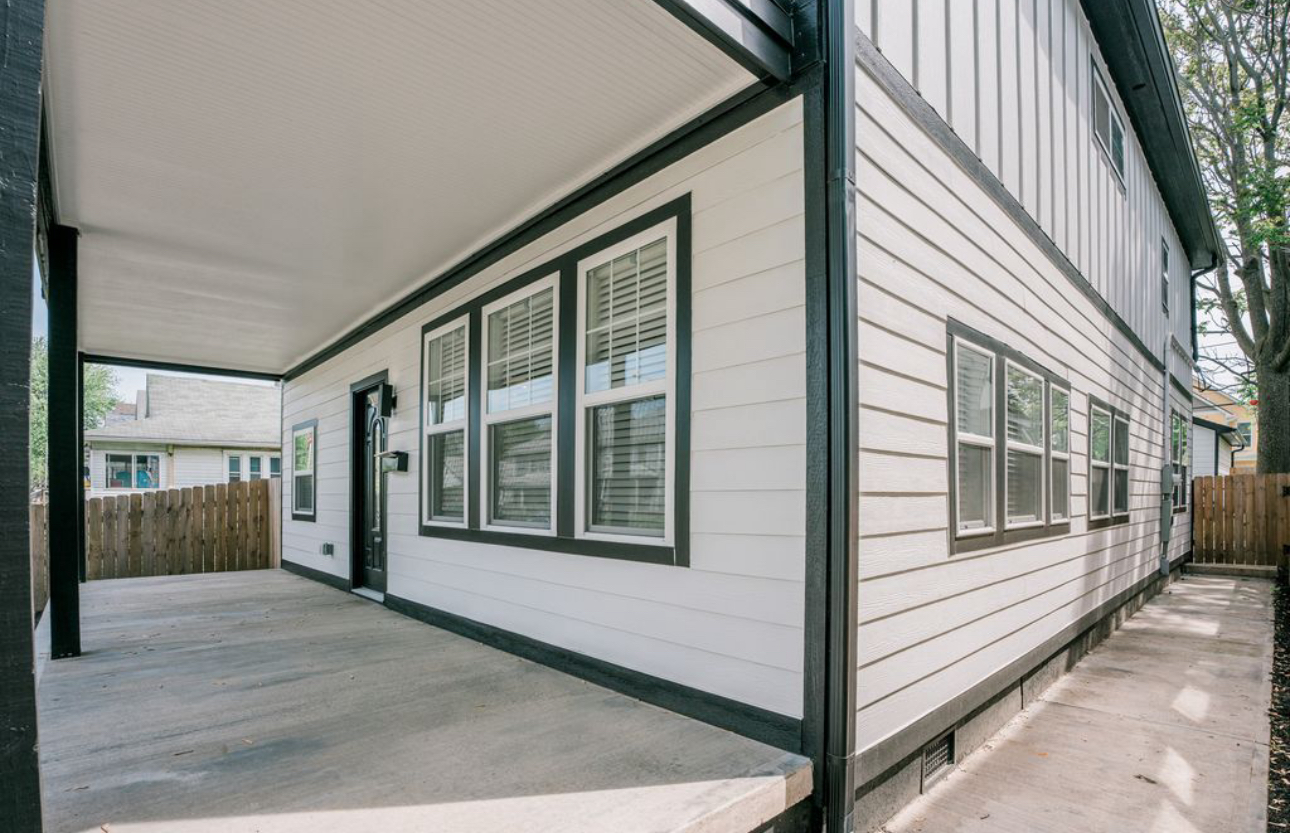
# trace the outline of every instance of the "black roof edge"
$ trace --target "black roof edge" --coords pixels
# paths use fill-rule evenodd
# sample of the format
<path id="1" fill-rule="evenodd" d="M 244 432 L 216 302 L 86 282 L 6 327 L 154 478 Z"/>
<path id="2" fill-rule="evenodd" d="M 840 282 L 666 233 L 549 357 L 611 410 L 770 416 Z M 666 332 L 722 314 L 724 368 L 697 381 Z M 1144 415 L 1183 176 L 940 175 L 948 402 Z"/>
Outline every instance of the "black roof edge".
<path id="1" fill-rule="evenodd" d="M 1211 213 L 1177 83 L 1177 77 L 1154 0 L 1080 0 L 1118 92 L 1130 118 L 1168 212 L 1193 269 L 1214 268 L 1222 256 L 1220 237 Z"/>
<path id="2" fill-rule="evenodd" d="M 1214 431 L 1219 434 L 1235 433 L 1238 428 L 1210 421 L 1200 417 L 1192 416 L 1192 422 L 1194 425 L 1207 428 Z"/>

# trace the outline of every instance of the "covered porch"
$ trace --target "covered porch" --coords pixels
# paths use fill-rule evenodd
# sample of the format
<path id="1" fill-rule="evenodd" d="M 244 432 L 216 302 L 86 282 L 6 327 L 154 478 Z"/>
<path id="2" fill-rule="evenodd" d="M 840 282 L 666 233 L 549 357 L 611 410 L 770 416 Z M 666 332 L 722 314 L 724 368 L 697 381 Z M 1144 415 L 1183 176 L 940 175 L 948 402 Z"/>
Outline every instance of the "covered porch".
<path id="1" fill-rule="evenodd" d="M 93 582 L 82 590 L 82 657 L 43 664 L 39 689 L 46 822 L 49 833 L 212 833 L 233 830 L 267 833 L 342 831 L 750 831 L 798 803 L 812 790 L 809 760 L 653 706 L 397 614 L 361 598 L 277 570 Z"/>

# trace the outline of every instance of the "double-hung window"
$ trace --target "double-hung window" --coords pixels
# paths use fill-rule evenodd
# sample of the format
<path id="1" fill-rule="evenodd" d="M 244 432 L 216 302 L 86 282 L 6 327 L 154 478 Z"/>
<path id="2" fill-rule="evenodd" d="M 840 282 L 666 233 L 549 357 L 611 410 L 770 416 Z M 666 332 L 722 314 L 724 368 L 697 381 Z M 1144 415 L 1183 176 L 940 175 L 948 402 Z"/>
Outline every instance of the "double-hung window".
<path id="1" fill-rule="evenodd" d="M 965 551 L 1039 537 L 1064 534 L 1069 531 L 1069 393 L 1065 382 L 1010 347 L 951 320 L 949 342 L 952 378 L 950 387 L 953 551 Z"/>
<path id="2" fill-rule="evenodd" d="M 1126 522 L 1129 518 L 1131 491 L 1130 460 L 1130 423 L 1127 414 L 1090 395 L 1088 478 L 1090 529 Z"/>
<path id="3" fill-rule="evenodd" d="M 242 481 L 241 456 L 237 455 L 231 455 L 227 457 L 228 475 L 228 483 L 234 483 Z"/>
<path id="4" fill-rule="evenodd" d="M 316 515 L 316 452 L 317 424 L 315 420 L 295 425 L 292 430 L 292 520 L 314 520 Z"/>
<path id="5" fill-rule="evenodd" d="M 1167 317 L 1170 313 L 1170 281 L 1169 248 L 1167 243 L 1161 240 L 1161 296 L 1163 311 Z"/>
<path id="6" fill-rule="evenodd" d="M 965 537 L 992 533 L 995 528 L 994 516 L 995 502 L 993 497 L 995 432 L 993 423 L 995 355 L 957 338 L 954 343 L 956 438 L 955 460 L 957 477 L 956 526 L 958 537 Z"/>
<path id="7" fill-rule="evenodd" d="M 1189 427 L 1185 417 L 1177 411 L 1171 411 L 1171 432 L 1170 443 L 1172 476 L 1173 482 L 1172 500 L 1175 511 L 1185 511 L 1187 507 L 1188 480 L 1189 472 L 1188 443 Z"/>
<path id="8" fill-rule="evenodd" d="M 1049 435 L 1051 492 L 1050 503 L 1050 522 L 1068 522 L 1070 515 L 1070 392 L 1052 385 L 1049 398 Z"/>
<path id="9" fill-rule="evenodd" d="M 673 340 L 669 336 L 674 327 L 675 235 L 668 224 L 628 239 L 579 263 L 579 320 L 577 418 L 580 458 L 576 512 L 578 533 L 588 537 L 671 539 L 674 402 Z"/>
<path id="10" fill-rule="evenodd" d="M 493 304 L 483 310 L 486 392 L 481 441 L 485 444 L 485 488 L 488 525 L 526 527 L 535 530 L 552 530 L 555 490 L 553 461 L 556 414 L 555 344 L 557 279 L 553 275 Z"/>
<path id="11" fill-rule="evenodd" d="M 468 496 L 466 470 L 468 377 L 467 372 L 468 320 L 461 318 L 427 335 L 424 345 L 424 374 L 425 466 L 427 477 L 423 509 L 424 521 L 433 524 L 464 525 Z"/>
<path id="12" fill-rule="evenodd" d="M 1097 67 L 1094 63 L 1091 68 L 1092 113 L 1093 133 L 1112 166 L 1121 184 L 1125 181 L 1125 135 L 1123 123 L 1113 103 L 1108 89 Z"/>

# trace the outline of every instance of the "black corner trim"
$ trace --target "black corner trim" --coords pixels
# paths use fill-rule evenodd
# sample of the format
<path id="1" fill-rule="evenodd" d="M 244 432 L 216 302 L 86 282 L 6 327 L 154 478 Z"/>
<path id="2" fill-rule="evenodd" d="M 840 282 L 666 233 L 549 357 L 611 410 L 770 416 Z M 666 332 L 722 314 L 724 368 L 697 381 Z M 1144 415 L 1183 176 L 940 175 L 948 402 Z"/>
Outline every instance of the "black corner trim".
<path id="1" fill-rule="evenodd" d="M 858 63 L 873 76 L 879 85 L 976 184 L 991 197 L 1058 269 L 1137 350 L 1150 365 L 1158 370 L 1165 370 L 1165 364 L 1146 345 L 1048 236 L 1024 207 L 898 71 L 889 62 L 864 34 L 856 33 Z"/>
<path id="2" fill-rule="evenodd" d="M 796 84 L 767 84 L 758 81 L 666 135 L 454 265 L 285 372 L 282 377 L 288 381 L 307 373 L 502 259 L 669 166 L 792 99 L 802 91 Z"/>
<path id="3" fill-rule="evenodd" d="M 910 725 L 858 754 L 857 798 L 862 797 L 917 755 L 928 742 L 962 725 L 1024 679 L 1035 669 L 1059 653 L 1135 596 L 1145 591 L 1153 595 L 1165 584 L 1165 577 L 1154 571 L 1082 616 L 1042 643 L 962 693 L 954 696 Z M 1170 571 L 1180 569 L 1189 554 L 1170 561 Z"/>
<path id="4" fill-rule="evenodd" d="M 315 522 L 318 509 L 317 503 L 318 441 L 317 431 L 318 419 L 310 419 L 293 425 L 291 429 L 292 438 L 291 447 L 292 471 L 292 497 L 291 518 L 294 521 Z M 299 513 L 295 510 L 294 447 L 294 436 L 296 432 L 308 429 L 312 429 L 314 436 L 314 451 L 313 498 L 312 503 L 314 512 L 308 513 Z"/>
<path id="5" fill-rule="evenodd" d="M 683 567 L 690 566 L 690 456 L 692 365 L 691 295 L 692 285 L 691 194 L 685 193 L 521 274 L 443 313 L 421 327 L 419 380 L 425 380 L 426 335 L 464 318 L 469 320 L 467 411 L 467 481 L 469 494 L 465 525 L 419 523 L 420 536 Z M 676 304 L 676 356 L 673 497 L 673 544 L 609 541 L 576 537 L 573 527 L 575 468 L 577 293 L 577 264 L 585 258 L 669 220 L 676 223 L 676 296 L 688 302 Z M 556 336 L 557 412 L 555 535 L 481 528 L 481 438 L 484 427 L 482 413 L 482 311 L 490 304 L 554 274 L 560 275 L 556 298 L 559 326 Z M 425 431 L 419 431 L 422 468 L 418 482 L 418 512 L 426 503 Z M 418 425 L 424 423 L 424 397 L 421 397 Z"/>
<path id="6" fill-rule="evenodd" d="M 332 588 L 346 592 L 352 590 L 348 579 L 283 559 L 281 563 L 281 568 L 286 571 L 302 577 L 325 585 Z"/>
<path id="7" fill-rule="evenodd" d="M 800 721 L 793 718 L 643 673 L 387 593 L 384 599 L 385 606 L 398 613 L 643 701 L 791 752 L 798 752 L 800 744 Z"/>
<path id="8" fill-rule="evenodd" d="M 793 38 L 790 20 L 786 12 L 769 0 L 759 0 L 755 2 L 728 0 L 655 0 L 657 4 L 716 47 L 745 69 L 759 77 L 785 81 L 792 75 Z"/>

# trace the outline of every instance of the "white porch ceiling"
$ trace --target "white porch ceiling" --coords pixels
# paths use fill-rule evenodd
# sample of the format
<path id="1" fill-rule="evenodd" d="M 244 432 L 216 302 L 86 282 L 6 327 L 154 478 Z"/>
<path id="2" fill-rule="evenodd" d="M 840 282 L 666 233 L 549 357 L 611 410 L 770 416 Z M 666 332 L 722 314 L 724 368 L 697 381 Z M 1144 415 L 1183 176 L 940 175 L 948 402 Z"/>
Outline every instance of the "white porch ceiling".
<path id="1" fill-rule="evenodd" d="M 115 356 L 273 372 L 285 370 L 481 245 L 755 79 L 650 0 L 363 0 L 61 0 L 48 4 L 46 74 L 52 157 L 60 220 L 82 230 L 79 253 L 81 350 Z"/>

